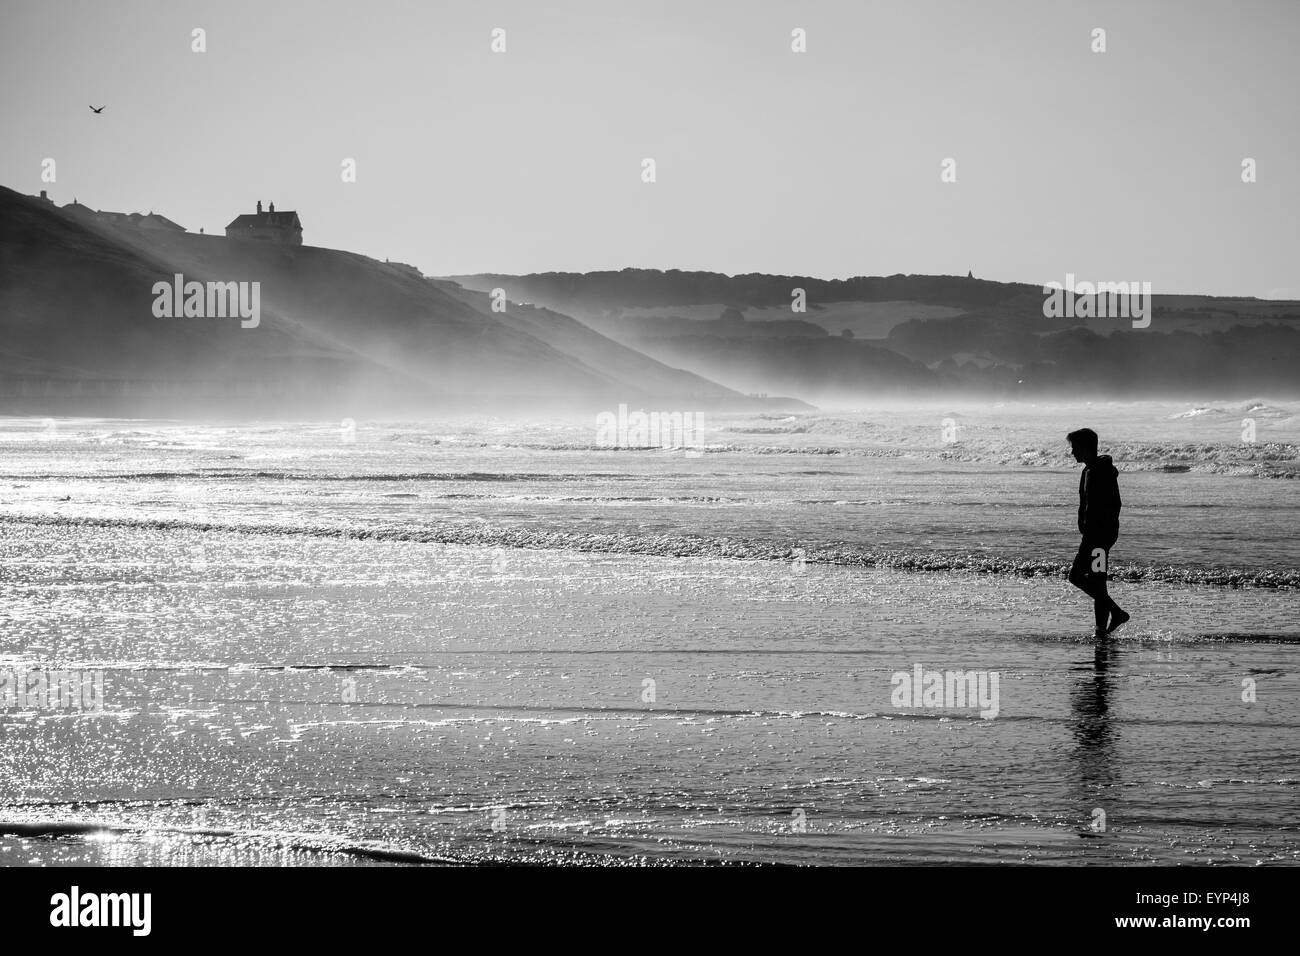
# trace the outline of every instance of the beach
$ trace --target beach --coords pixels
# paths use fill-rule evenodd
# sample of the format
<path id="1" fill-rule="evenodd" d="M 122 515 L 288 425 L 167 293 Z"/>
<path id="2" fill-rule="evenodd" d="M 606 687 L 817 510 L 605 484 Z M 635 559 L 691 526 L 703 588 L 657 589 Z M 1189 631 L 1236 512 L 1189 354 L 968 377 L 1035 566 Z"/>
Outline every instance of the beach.
<path id="1" fill-rule="evenodd" d="M 593 422 L 480 419 L 340 424 L 7 419 L 0 423 L 0 671 L 101 676 L 97 706 L 11 704 L 0 711 L 0 861 L 8 865 L 91 863 L 371 865 L 569 863 L 597 865 L 1003 863 L 1297 863 L 1298 701 L 1296 407 L 1284 404 L 1207 402 L 1203 405 L 1026 406 L 712 418 L 698 448 L 599 448 Z M 1111 590 L 1134 617 L 1110 642 L 1093 640 L 1088 603 L 1063 578 L 1076 545 L 1077 474 L 1063 432 L 1084 422 L 1113 437 L 1125 504 Z M 927 673 L 972 675 L 985 700 L 921 699 Z M 1242 416 L 1258 419 L 1258 442 L 1240 441 Z"/>

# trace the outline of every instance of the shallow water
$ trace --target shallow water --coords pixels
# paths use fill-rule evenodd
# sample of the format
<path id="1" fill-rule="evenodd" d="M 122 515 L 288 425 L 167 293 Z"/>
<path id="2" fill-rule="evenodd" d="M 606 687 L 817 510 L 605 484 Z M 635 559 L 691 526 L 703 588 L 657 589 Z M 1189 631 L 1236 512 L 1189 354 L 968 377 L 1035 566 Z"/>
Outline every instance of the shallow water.
<path id="1" fill-rule="evenodd" d="M 1101 650 L 1088 638 L 1089 610 L 1052 567 L 1072 557 L 1075 475 L 1048 440 L 1074 411 L 1021 409 L 1012 423 L 966 413 L 971 431 L 1008 428 L 995 442 L 966 437 L 960 462 L 927 424 L 934 415 L 812 419 L 813 431 L 754 434 L 770 422 L 719 419 L 712 450 L 590 451 L 582 423 L 360 424 L 352 442 L 332 426 L 9 421 L 0 427 L 0 670 L 103 672 L 103 712 L 14 705 L 0 711 L 0 863 L 142 862 L 340 865 L 427 862 L 1297 862 L 1297 696 L 1296 482 L 1251 471 L 1261 451 L 1204 441 L 1204 416 L 1140 405 L 1092 412 L 1136 439 L 1119 460 L 1126 509 L 1113 590 L 1135 619 Z M 893 674 L 916 668 L 997 673 L 996 715 L 983 719 L 979 707 L 895 707 Z M 1275 448 L 1294 441 L 1294 415 L 1270 419 Z M 1224 568 L 1275 587 L 1205 584 Z M 903 570 L 890 560 L 939 555 L 942 570 Z M 1200 448 L 1190 472 L 1157 470 L 1173 461 L 1184 445 Z"/>

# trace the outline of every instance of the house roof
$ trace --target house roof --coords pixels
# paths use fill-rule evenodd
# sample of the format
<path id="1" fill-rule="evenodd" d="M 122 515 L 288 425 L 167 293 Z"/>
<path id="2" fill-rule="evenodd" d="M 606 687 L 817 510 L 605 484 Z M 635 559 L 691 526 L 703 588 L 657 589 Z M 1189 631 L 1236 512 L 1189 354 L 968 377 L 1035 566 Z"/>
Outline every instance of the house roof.
<path id="1" fill-rule="evenodd" d="M 148 216 L 141 216 L 141 220 L 155 227 L 163 227 L 175 230 L 186 231 L 184 227 L 165 217 L 151 212 Z"/>
<path id="2" fill-rule="evenodd" d="M 158 214 L 124 213 L 102 210 L 97 211 L 77 202 L 73 202 L 61 207 L 62 211 L 78 216 L 85 217 L 104 223 L 163 228 L 184 232 L 184 227 Z"/>
<path id="3" fill-rule="evenodd" d="M 113 212 L 101 211 L 96 214 L 98 218 L 111 222 L 131 224 L 131 225 L 167 228 L 180 231 L 185 231 L 184 227 L 160 215 L 153 213 L 148 214 L 134 213 L 127 214 Z"/>
<path id="4" fill-rule="evenodd" d="M 296 228 L 301 229 L 301 224 L 296 211 L 281 211 L 271 212 L 267 211 L 262 213 L 242 214 L 226 226 L 227 229 L 234 228 L 272 227 L 279 228 Z"/>

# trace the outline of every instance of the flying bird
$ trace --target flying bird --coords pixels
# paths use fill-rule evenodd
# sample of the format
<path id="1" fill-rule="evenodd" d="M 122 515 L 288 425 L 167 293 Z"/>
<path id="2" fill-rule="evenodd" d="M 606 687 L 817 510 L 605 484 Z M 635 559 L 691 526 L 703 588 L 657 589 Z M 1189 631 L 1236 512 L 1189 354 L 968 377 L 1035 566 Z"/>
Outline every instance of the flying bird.
<path id="1" fill-rule="evenodd" d="M 106 107 L 106 105 L 98 108 L 92 106 L 88 107 L 96 114 L 100 114 Z"/>

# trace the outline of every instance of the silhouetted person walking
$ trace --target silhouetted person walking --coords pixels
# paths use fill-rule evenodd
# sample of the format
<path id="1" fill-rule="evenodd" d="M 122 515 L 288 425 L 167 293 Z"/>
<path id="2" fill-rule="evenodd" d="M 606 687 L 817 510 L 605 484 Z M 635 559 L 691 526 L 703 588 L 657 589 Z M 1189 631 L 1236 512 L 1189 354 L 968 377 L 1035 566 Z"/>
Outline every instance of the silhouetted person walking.
<path id="1" fill-rule="evenodd" d="M 1106 583 L 1109 565 L 1109 552 L 1117 540 L 1121 502 L 1117 480 L 1117 471 L 1110 456 L 1098 456 L 1098 435 L 1090 429 L 1083 428 L 1067 434 L 1074 458 L 1085 465 L 1080 477 L 1078 525 L 1082 540 L 1069 575 L 1069 582 L 1093 598 L 1096 630 L 1095 634 L 1100 637 L 1112 633 L 1131 618 L 1108 596 Z"/>

